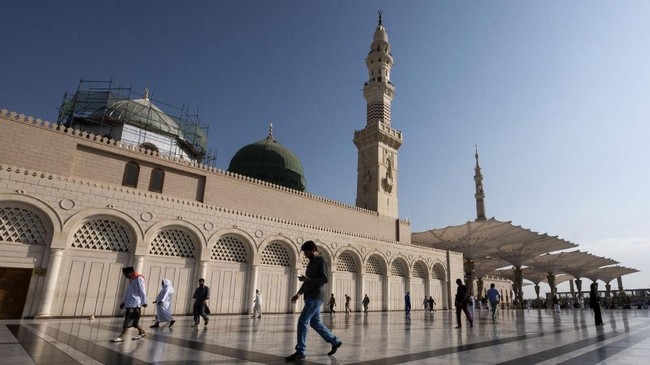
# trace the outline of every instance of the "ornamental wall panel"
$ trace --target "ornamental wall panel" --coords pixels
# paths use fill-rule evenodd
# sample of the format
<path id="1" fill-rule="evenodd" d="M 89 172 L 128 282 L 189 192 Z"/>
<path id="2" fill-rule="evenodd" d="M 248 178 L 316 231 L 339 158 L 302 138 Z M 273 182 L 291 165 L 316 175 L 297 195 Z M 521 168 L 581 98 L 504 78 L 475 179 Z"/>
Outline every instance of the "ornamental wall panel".
<path id="1" fill-rule="evenodd" d="M 287 313 L 291 312 L 291 298 L 292 296 L 290 282 L 292 279 L 292 271 L 290 267 L 278 266 L 261 266 L 258 273 L 258 285 L 256 289 L 260 290 L 262 297 L 262 313 Z M 252 300 L 249 307 L 252 309 Z"/>
<path id="2" fill-rule="evenodd" d="M 394 276 L 390 276 L 388 279 L 389 292 L 388 305 L 388 310 L 404 310 L 405 306 L 405 302 L 404 298 L 406 294 L 406 287 L 407 281 L 405 277 Z"/>
<path id="3" fill-rule="evenodd" d="M 147 286 L 147 295 L 150 303 L 154 301 L 162 288 L 162 279 L 170 279 L 175 292 L 173 295 L 170 309 L 172 314 L 180 315 L 191 314 L 193 301 L 192 296 L 197 285 L 193 280 L 196 269 L 196 260 L 192 259 L 168 257 L 149 256 L 146 260 L 143 271 Z"/>
<path id="4" fill-rule="evenodd" d="M 55 304 L 52 310 L 52 316 L 65 316 L 82 317 L 94 315 L 99 316 L 114 316 L 120 314 L 119 305 L 122 301 L 125 289 L 128 284 L 121 271 L 123 267 L 129 266 L 130 254 L 126 253 L 94 250 L 69 250 L 62 266 L 53 303 Z"/>
<path id="5" fill-rule="evenodd" d="M 285 243 L 277 241 L 278 242 L 272 242 L 265 247 L 261 253 L 260 258 L 261 265 L 259 266 L 257 288 L 250 289 L 259 289 L 262 295 L 262 311 L 269 313 L 287 313 L 292 311 L 291 298 L 293 295 L 291 286 L 291 282 L 296 279 L 292 275 L 290 250 L 285 245 Z"/>
<path id="6" fill-rule="evenodd" d="M 367 294 L 370 300 L 369 311 L 378 311 L 385 310 L 383 305 L 384 301 L 384 289 L 383 291 L 384 283 L 384 279 L 383 275 L 371 274 L 366 273 L 363 277 L 364 283 L 364 295 Z"/>
<path id="7" fill-rule="evenodd" d="M 333 285 L 329 285 L 330 291 L 328 294 L 334 293 L 337 304 L 336 310 L 343 312 L 345 311 L 345 294 L 351 297 L 350 308 L 353 310 L 358 309 L 356 303 L 360 302 L 363 298 L 357 298 L 357 285 L 356 274 L 349 272 L 335 272 Z"/>
<path id="8" fill-rule="evenodd" d="M 222 261 L 217 263 L 213 261 L 209 265 L 207 277 L 205 279 L 205 283 L 210 289 L 210 300 L 208 304 L 212 312 L 216 314 L 228 314 L 247 313 L 249 309 L 248 304 L 247 291 L 248 285 L 247 264 L 242 264 Z"/>

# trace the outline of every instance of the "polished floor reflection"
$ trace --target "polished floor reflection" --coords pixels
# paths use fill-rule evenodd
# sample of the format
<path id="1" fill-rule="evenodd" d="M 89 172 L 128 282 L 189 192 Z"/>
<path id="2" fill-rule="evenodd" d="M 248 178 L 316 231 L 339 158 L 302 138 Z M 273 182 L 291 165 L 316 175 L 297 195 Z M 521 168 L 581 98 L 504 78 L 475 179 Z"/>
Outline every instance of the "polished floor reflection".
<path id="1" fill-rule="evenodd" d="M 592 311 L 564 310 L 558 315 L 546 310 L 502 310 L 494 323 L 487 312 L 479 312 L 473 328 L 464 323 L 462 329 L 454 329 L 454 312 L 441 310 L 431 315 L 421 311 L 412 313 L 410 318 L 399 312 L 381 312 L 322 315 L 323 320 L 344 343 L 335 356 L 326 356 L 331 347 L 310 330 L 307 341 L 308 353 L 302 364 L 594 364 L 646 364 L 650 358 L 650 315 L 649 310 L 604 310 L 604 327 L 595 327 Z M 178 317 L 174 327 L 148 328 L 152 318 L 144 318 L 147 329 L 146 337 L 136 342 L 128 338 L 122 343 L 110 342 L 120 332 L 121 318 L 81 319 L 0 320 L 0 364 L 25 364 L 285 364 L 284 357 L 294 352 L 297 315 L 269 315 L 255 320 L 246 315 L 228 316 L 213 316 L 208 327 L 193 327 L 191 317 Z"/>

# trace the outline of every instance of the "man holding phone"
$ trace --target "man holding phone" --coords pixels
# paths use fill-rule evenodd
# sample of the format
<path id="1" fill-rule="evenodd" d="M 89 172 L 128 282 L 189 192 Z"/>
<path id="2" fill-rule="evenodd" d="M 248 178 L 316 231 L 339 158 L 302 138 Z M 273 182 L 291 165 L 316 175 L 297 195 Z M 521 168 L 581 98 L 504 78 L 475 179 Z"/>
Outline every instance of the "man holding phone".
<path id="1" fill-rule="evenodd" d="M 285 358 L 290 361 L 304 359 L 306 347 L 306 339 L 307 329 L 309 325 L 328 343 L 332 345 L 331 351 L 327 355 L 333 355 L 338 349 L 342 345 L 342 341 L 331 332 L 320 320 L 320 309 L 326 299 L 327 293 L 322 287 L 328 283 L 328 269 L 327 264 L 317 250 L 316 244 L 312 241 L 305 241 L 300 249 L 309 260 L 306 270 L 304 275 L 299 276 L 299 280 L 303 283 L 297 293 L 292 297 L 291 301 L 295 303 L 301 295 L 304 295 L 304 300 L 305 304 L 298 321 L 297 330 L 297 339 L 296 352 Z"/>

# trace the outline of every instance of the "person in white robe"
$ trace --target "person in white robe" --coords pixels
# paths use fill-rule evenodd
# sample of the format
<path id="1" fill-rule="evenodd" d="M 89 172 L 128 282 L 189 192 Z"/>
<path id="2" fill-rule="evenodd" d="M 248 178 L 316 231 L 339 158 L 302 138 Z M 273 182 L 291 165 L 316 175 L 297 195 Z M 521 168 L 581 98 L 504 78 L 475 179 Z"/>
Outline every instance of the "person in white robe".
<path id="1" fill-rule="evenodd" d="M 262 313 L 261 306 L 262 302 L 261 293 L 256 288 L 255 300 L 252 302 L 254 303 L 253 308 L 253 318 L 261 318 Z"/>
<path id="2" fill-rule="evenodd" d="M 173 295 L 175 291 L 170 280 L 168 279 L 162 279 L 162 287 L 156 298 L 156 300 L 152 303 L 156 304 L 156 322 L 150 327 L 155 328 L 159 327 L 160 322 L 169 322 L 169 327 L 172 327 L 174 325 L 175 321 L 171 314 L 171 303 Z"/>

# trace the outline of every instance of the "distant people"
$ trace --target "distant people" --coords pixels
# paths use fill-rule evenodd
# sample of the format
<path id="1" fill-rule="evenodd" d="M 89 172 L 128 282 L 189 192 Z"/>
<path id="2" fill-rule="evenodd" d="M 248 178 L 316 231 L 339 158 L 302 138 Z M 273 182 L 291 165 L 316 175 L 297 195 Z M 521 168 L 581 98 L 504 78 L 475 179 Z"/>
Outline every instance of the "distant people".
<path id="1" fill-rule="evenodd" d="M 295 303 L 304 293 L 304 306 L 299 318 L 297 326 L 297 343 L 295 347 L 296 352 L 286 357 L 288 361 L 300 360 L 305 358 L 307 329 L 309 325 L 328 343 L 332 346 L 328 356 L 336 353 L 338 348 L 342 346 L 342 341 L 329 330 L 320 320 L 320 309 L 326 297 L 326 293 L 322 287 L 329 282 L 328 276 L 329 270 L 328 265 L 318 252 L 316 244 L 312 241 L 305 241 L 301 247 L 301 251 L 309 259 L 304 276 L 299 276 L 299 280 L 303 282 L 297 293 L 292 297 L 291 301 Z"/>
<path id="2" fill-rule="evenodd" d="M 581 294 L 579 294 L 578 297 L 578 301 L 581 310 L 585 310 L 585 299 L 583 295 Z"/>
<path id="3" fill-rule="evenodd" d="M 404 299 L 405 299 L 405 312 L 406 316 L 410 316 L 411 309 L 411 305 L 410 292 L 407 292 Z"/>
<path id="4" fill-rule="evenodd" d="M 330 315 L 336 314 L 334 309 L 336 306 L 336 301 L 333 293 L 332 293 L 330 298 L 328 302 L 328 303 L 330 310 Z"/>
<path id="5" fill-rule="evenodd" d="M 364 311 L 364 314 L 367 314 L 368 312 L 368 306 L 370 302 L 370 300 L 367 294 L 366 293 L 362 302 L 363 307 Z"/>
<path id="6" fill-rule="evenodd" d="M 193 296 L 195 300 L 193 308 L 194 323 L 194 327 L 198 327 L 200 324 L 200 318 L 204 318 L 204 326 L 207 327 L 209 320 L 208 316 L 209 312 L 209 308 L 207 311 L 207 306 L 206 302 L 210 299 L 210 292 L 209 287 L 205 286 L 205 281 L 202 277 L 199 281 L 199 285 L 196 289 Z"/>
<path id="7" fill-rule="evenodd" d="M 431 314 L 434 310 L 434 307 L 436 304 L 434 299 L 430 296 L 427 302 L 428 302 L 428 308 Z"/>
<path id="8" fill-rule="evenodd" d="M 500 296 L 499 291 L 495 288 L 495 284 L 491 282 L 490 288 L 487 292 L 486 294 L 490 307 L 493 321 L 496 321 L 497 314 L 498 310 L 498 306 L 500 301 Z"/>
<path id="9" fill-rule="evenodd" d="M 555 296 L 554 294 L 553 299 L 553 312 L 556 313 L 560 313 L 560 302 L 556 294 Z"/>
<path id="10" fill-rule="evenodd" d="M 162 288 L 158 294 L 155 301 L 152 303 L 156 304 L 156 320 L 154 324 L 149 327 L 153 328 L 157 328 L 160 326 L 160 322 L 169 322 L 169 327 L 172 327 L 174 325 L 175 321 L 171 314 L 171 305 L 172 297 L 175 291 L 170 280 L 168 279 L 162 279 Z"/>
<path id="11" fill-rule="evenodd" d="M 422 304 L 424 310 L 427 311 L 428 309 L 428 299 L 425 294 Z"/>
<path id="12" fill-rule="evenodd" d="M 604 325 L 602 318 L 601 310 L 600 305 L 598 294 L 598 284 L 595 282 L 593 282 L 590 287 L 590 304 L 593 311 L 594 311 L 595 323 L 596 326 L 600 326 Z"/>
<path id="13" fill-rule="evenodd" d="M 123 274 L 129 281 L 122 303 L 120 305 L 120 309 L 125 309 L 122 331 L 119 336 L 111 340 L 114 342 L 123 342 L 128 329 L 132 327 L 137 328 L 139 334 L 132 338 L 132 340 L 138 340 L 145 337 L 145 332 L 140 325 L 141 307 L 147 308 L 147 298 L 144 277 L 138 273 L 136 273 L 133 267 L 126 267 L 122 269 Z"/>
<path id="14" fill-rule="evenodd" d="M 470 327 L 473 327 L 473 320 L 467 308 L 469 301 L 469 297 L 468 293 L 467 288 L 463 283 L 461 279 L 457 279 L 456 282 L 458 286 L 457 291 L 455 298 L 456 316 L 457 326 L 454 328 L 461 328 L 461 310 L 464 312 L 470 324 Z"/>
<path id="15" fill-rule="evenodd" d="M 253 314 L 252 318 L 261 318 L 262 312 L 261 308 L 262 300 L 260 291 L 256 288 L 255 300 L 254 298 L 253 305 Z"/>
<path id="16" fill-rule="evenodd" d="M 345 310 L 346 314 L 352 311 L 350 307 L 351 297 L 346 294 L 345 295 Z"/>

